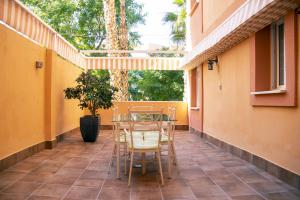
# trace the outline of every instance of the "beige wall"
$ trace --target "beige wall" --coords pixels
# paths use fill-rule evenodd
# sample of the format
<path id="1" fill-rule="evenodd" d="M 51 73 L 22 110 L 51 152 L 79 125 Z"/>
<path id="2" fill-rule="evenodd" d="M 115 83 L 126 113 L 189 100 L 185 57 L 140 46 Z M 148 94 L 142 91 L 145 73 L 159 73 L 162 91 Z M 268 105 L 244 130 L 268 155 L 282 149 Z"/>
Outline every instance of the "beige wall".
<path id="1" fill-rule="evenodd" d="M 1 112 L 0 123 L 0 159 L 4 158 L 12 154 L 31 146 L 46 140 L 54 140 L 56 134 L 64 132 L 79 126 L 79 117 L 83 112 L 79 110 L 74 102 L 64 100 L 62 89 L 73 84 L 76 77 L 81 70 L 68 62 L 59 57 L 53 52 L 49 54 L 49 50 L 43 48 L 4 26 L 0 23 L 0 72 L 1 76 L 0 83 L 0 108 Z M 35 61 L 42 61 L 44 65 L 41 69 L 35 69 Z"/>
<path id="2" fill-rule="evenodd" d="M 295 173 L 300 174 L 300 109 L 297 107 L 254 107 L 250 105 L 250 46 L 249 39 L 219 56 L 219 67 L 211 71 L 207 71 L 207 64 L 204 65 L 203 70 L 204 111 L 203 116 L 204 122 L 203 127 L 203 131 L 212 136 L 259 156 Z M 300 27 L 300 18 L 298 15 L 298 27 Z M 298 81 L 298 95 L 300 92 L 300 85 Z M 222 86 L 222 90 L 219 89 L 219 82 Z M 300 78 L 300 69 L 297 75 Z M 299 50 L 300 44 L 298 39 L 298 48 Z M 298 67 L 300 63 L 298 55 Z M 298 96 L 298 106 L 300 102 Z"/>

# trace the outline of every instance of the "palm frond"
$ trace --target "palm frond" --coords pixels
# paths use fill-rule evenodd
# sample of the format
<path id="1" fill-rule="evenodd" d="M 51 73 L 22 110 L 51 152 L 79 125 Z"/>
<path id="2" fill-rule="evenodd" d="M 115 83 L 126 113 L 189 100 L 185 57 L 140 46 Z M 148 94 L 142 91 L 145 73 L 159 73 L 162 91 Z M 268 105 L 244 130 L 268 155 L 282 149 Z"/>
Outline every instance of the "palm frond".
<path id="1" fill-rule="evenodd" d="M 173 23 L 177 21 L 178 17 L 179 16 L 175 13 L 171 12 L 167 12 L 163 18 L 162 21 L 165 23 L 169 23 L 169 22 Z"/>

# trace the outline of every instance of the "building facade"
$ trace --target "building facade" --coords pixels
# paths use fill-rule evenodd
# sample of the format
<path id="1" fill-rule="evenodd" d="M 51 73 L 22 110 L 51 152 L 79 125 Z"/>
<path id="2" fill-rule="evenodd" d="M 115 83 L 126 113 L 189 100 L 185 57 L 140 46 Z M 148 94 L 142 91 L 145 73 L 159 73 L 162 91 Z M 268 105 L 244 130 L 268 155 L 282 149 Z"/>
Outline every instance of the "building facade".
<path id="1" fill-rule="evenodd" d="M 300 116 L 299 101 L 300 85 L 299 81 L 300 73 L 298 69 L 300 61 L 298 54 L 300 46 L 299 40 L 300 28 L 299 1 L 281 1 L 229 0 L 225 1 L 215 0 L 188 0 L 187 5 L 188 13 L 189 39 L 191 51 L 185 58 L 184 67 L 189 73 L 190 98 L 189 103 L 189 122 L 190 130 L 199 134 L 219 146 L 248 161 L 294 186 L 300 188 Z"/>

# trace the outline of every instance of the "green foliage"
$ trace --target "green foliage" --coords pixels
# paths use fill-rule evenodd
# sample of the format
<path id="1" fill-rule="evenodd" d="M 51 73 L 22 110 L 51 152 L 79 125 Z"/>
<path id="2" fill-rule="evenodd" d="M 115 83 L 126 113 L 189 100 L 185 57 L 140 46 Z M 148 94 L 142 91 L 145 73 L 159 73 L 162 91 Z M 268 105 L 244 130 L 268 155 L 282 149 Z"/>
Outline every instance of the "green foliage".
<path id="1" fill-rule="evenodd" d="M 83 50 L 88 49 L 102 49 L 106 36 L 104 13 L 103 4 L 102 0 L 20 0 L 29 7 L 39 16 L 66 39 L 76 47 Z M 129 45 L 132 48 L 140 43 L 140 35 L 136 32 L 130 30 L 138 24 L 143 23 L 145 15 L 142 10 L 143 6 L 134 0 L 126 0 L 126 19 L 128 31 Z M 117 23 L 120 21 L 119 10 L 119 0 L 116 0 Z"/>
<path id="2" fill-rule="evenodd" d="M 70 99 L 79 99 L 79 105 L 78 105 L 81 109 L 88 108 L 90 112 L 93 116 L 97 116 L 97 109 L 106 109 L 110 108 L 113 104 L 112 103 L 113 96 L 117 89 L 110 85 L 110 76 L 108 71 L 102 70 L 94 71 L 96 70 L 90 70 L 86 72 L 82 72 L 76 80 L 77 86 L 72 88 L 68 88 L 64 90 L 65 94 L 65 98 Z"/>
<path id="3" fill-rule="evenodd" d="M 168 23 L 171 24 L 172 28 L 171 33 L 171 40 L 179 46 L 180 45 L 185 45 L 186 33 L 186 22 L 185 24 L 186 18 L 186 0 L 173 0 L 173 4 L 177 5 L 178 7 L 178 11 L 174 12 L 167 12 L 164 17 L 163 20 L 164 23 Z"/>
<path id="4" fill-rule="evenodd" d="M 129 71 L 128 78 L 129 86 L 129 90 L 130 100 L 138 101 L 142 100 L 143 101 L 182 101 L 183 99 L 184 88 L 183 71 Z M 157 53 L 152 53 L 148 55 L 151 57 L 181 57 L 184 55 L 179 54 L 169 53 L 171 54 Z M 163 47 L 157 50 L 165 51 L 170 50 L 170 47 Z"/>
<path id="5" fill-rule="evenodd" d="M 182 101 L 183 99 L 184 84 L 183 75 L 183 71 L 147 71 L 129 71 L 129 88 L 130 100 L 139 101 L 141 100 L 146 101 Z"/>

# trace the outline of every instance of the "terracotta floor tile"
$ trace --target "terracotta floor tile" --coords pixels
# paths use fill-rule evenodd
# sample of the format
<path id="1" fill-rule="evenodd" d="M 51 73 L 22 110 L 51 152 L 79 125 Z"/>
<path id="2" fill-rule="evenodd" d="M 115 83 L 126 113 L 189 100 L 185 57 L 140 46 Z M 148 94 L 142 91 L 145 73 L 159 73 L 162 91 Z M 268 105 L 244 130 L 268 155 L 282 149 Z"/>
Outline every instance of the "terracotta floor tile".
<path id="1" fill-rule="evenodd" d="M 32 173 L 39 174 L 54 174 L 58 171 L 60 167 L 56 166 L 52 166 L 42 165 L 41 166 L 33 170 Z"/>
<path id="2" fill-rule="evenodd" d="M 71 186 L 70 185 L 54 184 L 44 184 L 36 190 L 34 191 L 32 195 L 39 196 L 57 197 L 61 197 L 65 194 Z"/>
<path id="3" fill-rule="evenodd" d="M 201 178 L 201 179 L 190 181 L 189 180 L 189 184 L 193 192 L 197 198 L 210 197 L 222 197 L 226 196 L 226 195 L 222 189 L 208 178 Z"/>
<path id="4" fill-rule="evenodd" d="M 48 183 L 57 184 L 72 185 L 75 181 L 78 178 L 76 177 L 71 177 L 63 175 L 55 175 L 53 176 L 46 181 Z"/>
<path id="5" fill-rule="evenodd" d="M 286 192 L 277 192 L 275 193 L 270 193 L 262 195 L 264 196 L 269 200 L 299 200 L 300 198 L 300 196 L 292 193 Z"/>
<path id="6" fill-rule="evenodd" d="M 84 200 L 93 199 L 97 199 L 98 193 L 99 195 L 100 187 L 88 187 L 76 186 L 72 186 L 72 187 L 68 193 L 67 194 L 65 198 L 68 199 L 80 199 L 78 200 L 86 199 Z"/>
<path id="7" fill-rule="evenodd" d="M 5 188 L 14 183 L 14 181 L 7 181 L 4 180 L 0 181 L 0 193 L 1 191 L 1 190 L 5 189 Z"/>
<path id="8" fill-rule="evenodd" d="M 29 182 L 36 182 L 41 183 L 45 182 L 51 178 L 52 176 L 53 178 L 53 174 L 42 174 L 30 173 L 28 174 L 22 178 L 21 177 L 20 181 Z"/>
<path id="9" fill-rule="evenodd" d="M 15 181 L 22 178 L 23 177 L 28 173 L 24 172 L 18 172 L 8 171 L 4 171 L 0 173 L 0 181 Z"/>
<path id="10" fill-rule="evenodd" d="M 232 200 L 263 200 L 265 199 L 261 196 L 257 195 L 250 195 L 246 196 L 238 196 L 232 197 Z"/>
<path id="11" fill-rule="evenodd" d="M 7 169 L 7 171 L 12 171 L 23 172 L 27 173 L 25 172 L 30 172 L 40 166 L 39 165 L 39 164 L 33 162 L 23 161 L 21 162 L 20 162 L 13 166 Z"/>
<path id="12" fill-rule="evenodd" d="M 164 187 L 160 190 L 162 190 L 163 198 L 166 199 L 186 199 L 195 198 L 195 196 L 191 189 L 192 188 L 186 186 L 186 187 L 167 188 Z"/>
<path id="13" fill-rule="evenodd" d="M 15 183 L 6 188 L 1 192 L 5 193 L 22 194 L 30 194 L 36 189 L 40 186 L 40 183 L 24 182 L 19 181 Z"/>
<path id="14" fill-rule="evenodd" d="M 221 162 L 222 165 L 226 167 L 232 167 L 241 166 L 245 166 L 245 165 L 244 161 L 235 159 L 236 160 L 226 160 Z"/>
<path id="15" fill-rule="evenodd" d="M 255 191 L 245 184 L 241 182 L 237 182 L 233 183 L 228 183 L 220 185 L 221 188 L 230 196 L 241 196 L 252 195 L 256 195 L 257 193 Z"/>
<path id="16" fill-rule="evenodd" d="M 158 200 L 162 199 L 162 197 L 161 193 L 159 189 L 155 190 L 153 190 L 147 189 L 149 190 L 145 190 L 133 191 L 131 193 L 131 200 L 139 200 L 143 199 L 144 200 Z"/>
<path id="17" fill-rule="evenodd" d="M 201 178 L 206 176 L 204 172 L 200 169 L 187 169 L 183 170 L 180 170 L 180 176 L 185 179 L 189 180 L 193 180 Z"/>
<path id="18" fill-rule="evenodd" d="M 99 189 L 102 185 L 104 181 L 105 180 L 99 179 L 88 179 L 80 178 L 76 180 L 74 184 L 75 186 L 79 186 L 94 187 L 99 187 Z"/>
<path id="19" fill-rule="evenodd" d="M 95 170 L 85 170 L 80 177 L 80 178 L 89 179 L 103 179 L 107 178 L 108 174 L 108 172 L 104 172 Z"/>
<path id="20" fill-rule="evenodd" d="M 59 200 L 62 198 L 57 197 L 53 197 L 41 196 L 37 196 L 33 195 L 29 197 L 28 200 Z"/>
<path id="21" fill-rule="evenodd" d="M 287 190 L 286 188 L 276 183 L 268 181 L 268 182 L 249 183 L 250 186 L 260 193 L 265 193 L 282 192 L 286 192 Z"/>
<path id="22" fill-rule="evenodd" d="M 100 195 L 98 199 L 105 200 L 129 200 L 130 198 L 130 189 L 127 188 L 127 189 L 108 188 L 103 188 L 100 193 Z"/>
<path id="23" fill-rule="evenodd" d="M 114 189 L 118 188 L 127 190 L 129 189 L 127 185 L 128 183 L 126 179 L 125 181 L 125 179 L 121 181 L 120 180 L 116 180 L 115 178 L 113 179 L 106 180 L 103 186 L 103 188 L 110 189 Z"/>
<path id="24" fill-rule="evenodd" d="M 12 193 L 14 194 L 10 193 L 0 193 L 0 199 L 3 200 L 23 200 L 25 199 L 30 195 L 26 194 L 18 194 Z"/>
<path id="25" fill-rule="evenodd" d="M 78 177 L 82 174 L 84 170 L 82 169 L 74 168 L 70 168 L 62 167 L 64 168 L 60 168 L 56 173 L 56 175 L 61 175 L 69 177 Z"/>
<path id="26" fill-rule="evenodd" d="M 69 160 L 64 166 L 64 167 L 77 168 L 82 169 L 86 168 L 89 164 L 89 159 L 85 158 L 73 158 Z"/>

